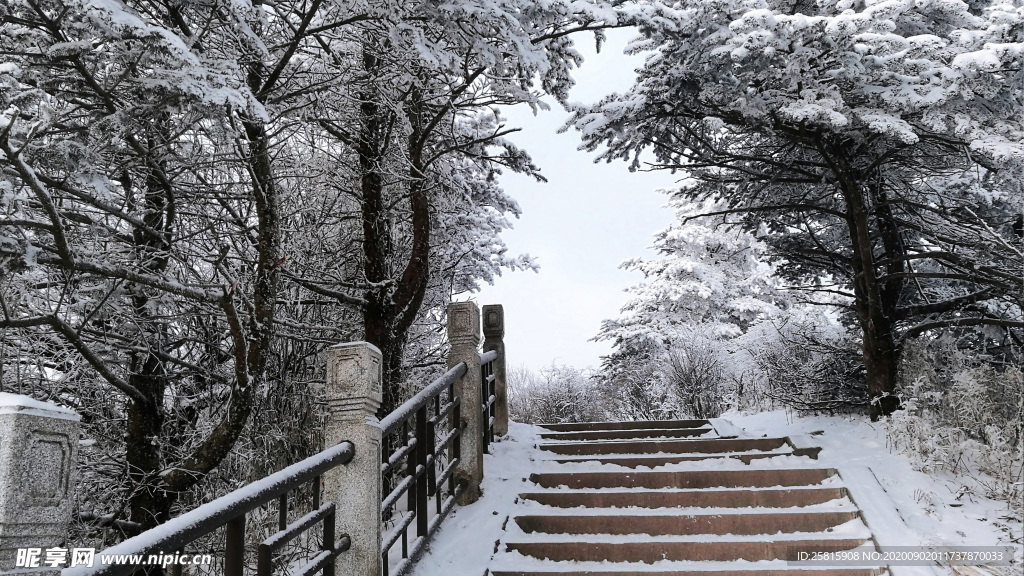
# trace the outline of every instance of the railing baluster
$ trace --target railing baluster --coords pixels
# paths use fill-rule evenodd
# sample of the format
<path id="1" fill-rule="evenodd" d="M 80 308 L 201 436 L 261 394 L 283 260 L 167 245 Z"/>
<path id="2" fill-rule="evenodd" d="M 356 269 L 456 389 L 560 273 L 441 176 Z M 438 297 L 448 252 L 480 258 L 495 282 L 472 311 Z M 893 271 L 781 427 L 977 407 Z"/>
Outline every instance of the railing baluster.
<path id="1" fill-rule="evenodd" d="M 484 418 L 485 432 L 488 437 L 488 444 L 493 443 L 493 403 L 492 399 L 493 395 L 493 379 L 492 375 L 493 369 L 493 361 L 487 363 L 488 367 L 485 382 L 485 398 L 486 408 Z"/>
<path id="2" fill-rule="evenodd" d="M 422 449 L 417 439 L 414 449 L 406 456 L 406 476 L 416 476 L 415 463 L 418 458 L 416 456 Z M 416 490 L 409 490 L 407 493 L 407 509 L 409 513 L 414 513 L 416 509 Z M 402 425 L 402 431 L 401 438 L 405 443 L 409 443 L 409 424 L 407 419 Z"/>
<path id="3" fill-rule="evenodd" d="M 482 430 L 482 452 L 485 454 L 489 452 L 489 445 L 487 432 L 488 414 L 487 399 L 488 401 L 487 384 L 487 363 L 481 365 L 480 371 L 481 373 L 481 382 L 480 389 L 482 402 L 481 406 Z"/>
<path id="4" fill-rule="evenodd" d="M 230 520 L 226 525 L 226 544 L 224 566 L 224 572 L 225 576 L 243 576 L 244 570 L 245 532 L 245 515 Z"/>
<path id="5" fill-rule="evenodd" d="M 415 502 L 416 506 L 415 511 L 417 518 L 417 537 L 426 538 L 428 530 L 428 500 L 427 496 L 428 488 L 426 465 L 427 465 L 428 443 L 432 445 L 434 440 L 427 438 L 427 408 L 425 404 L 416 411 L 415 435 L 417 440 L 417 447 L 414 465 L 414 474 L 418 474 L 415 484 Z"/>
<path id="6" fill-rule="evenodd" d="M 461 457 L 461 401 L 457 402 L 458 398 L 455 394 L 455 388 L 454 383 L 449 386 L 449 397 L 452 402 L 456 402 L 451 418 L 451 428 L 458 431 L 448 452 L 450 461 Z M 456 489 L 455 474 L 450 474 L 448 480 L 450 494 L 454 494 Z"/>
<path id="7" fill-rule="evenodd" d="M 323 540 L 322 549 L 326 551 L 335 551 L 335 531 L 336 509 L 332 508 L 330 512 L 325 517 L 323 523 Z M 324 567 L 322 572 L 323 576 L 335 576 L 335 565 L 334 561 L 330 561 Z"/>
<path id="8" fill-rule="evenodd" d="M 265 543 L 261 543 L 257 549 L 257 576 L 271 576 L 273 567 L 272 566 L 272 549 Z"/>
<path id="9" fill-rule="evenodd" d="M 407 529 L 402 531 L 401 543 L 402 541 L 402 558 L 408 558 L 408 533 Z"/>
<path id="10" fill-rule="evenodd" d="M 284 530 L 287 525 L 287 517 L 288 497 L 286 493 L 279 498 L 278 511 L 278 530 Z"/>
<path id="11" fill-rule="evenodd" d="M 495 442 L 495 421 L 498 414 L 498 396 L 496 387 L 499 381 L 495 376 L 495 359 L 487 363 L 487 379 L 489 382 L 487 386 L 488 393 L 487 398 L 487 403 L 489 415 L 487 419 L 487 432 L 490 436 L 490 442 Z"/>
<path id="12" fill-rule="evenodd" d="M 431 463 L 427 470 L 427 497 L 437 496 L 436 475 L 438 460 L 436 450 L 436 435 L 435 424 L 432 418 L 428 418 L 426 422 L 426 447 Z M 439 396 L 436 396 L 434 404 L 434 412 L 435 416 L 440 413 L 440 407 Z"/>

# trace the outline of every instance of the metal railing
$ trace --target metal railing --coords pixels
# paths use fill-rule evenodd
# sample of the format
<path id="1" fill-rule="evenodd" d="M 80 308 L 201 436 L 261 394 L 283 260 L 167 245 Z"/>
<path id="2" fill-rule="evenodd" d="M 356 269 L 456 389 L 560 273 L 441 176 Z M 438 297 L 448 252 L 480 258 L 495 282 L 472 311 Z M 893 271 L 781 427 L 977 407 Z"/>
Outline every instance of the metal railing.
<path id="1" fill-rule="evenodd" d="M 494 350 L 478 353 L 479 327 L 474 325 L 475 304 L 455 303 L 457 322 L 449 323 L 452 368 L 381 421 L 374 417 L 381 400 L 381 351 L 367 342 L 344 343 L 328 349 L 327 395 L 330 443 L 343 441 L 326 450 L 99 553 L 100 563 L 64 569 L 61 576 L 128 576 L 136 572 L 164 572 L 148 558 L 178 557 L 186 549 L 224 541 L 223 576 L 270 576 L 275 567 L 286 569 L 290 576 L 334 575 L 336 569 L 345 574 L 399 576 L 407 572 L 456 503 L 469 504 L 480 498 L 484 455 L 494 440 L 497 407 L 505 401 L 496 397 L 503 371 L 500 333 Z M 289 501 L 289 493 L 309 483 L 313 503 Z M 501 314 L 488 328 L 501 332 Z M 169 572 L 173 576 L 182 576 L 176 559 Z M 272 529 L 276 501 L 277 531 L 261 541 Z M 321 503 L 321 490 L 329 490 L 331 502 Z M 306 513 L 289 523 L 289 505 L 296 514 Z M 334 537 L 338 524 L 351 534 Z M 345 550 L 351 550 L 342 563 L 335 561 Z M 221 570 L 202 568 L 198 572 L 213 574 Z M 119 557 L 124 561 L 101 561 Z M 246 557 L 246 543 L 252 553 Z"/>
<path id="2" fill-rule="evenodd" d="M 308 576 L 320 570 L 324 576 L 334 576 L 334 557 L 349 549 L 352 540 L 346 534 L 335 540 L 335 506 L 333 502 L 320 503 L 320 479 L 325 472 L 350 462 L 355 454 L 354 444 L 345 441 L 173 519 L 154 530 L 150 530 L 105 550 L 97 555 L 107 557 L 139 555 L 144 559 L 151 555 L 184 550 L 186 546 L 220 528 L 225 527 L 226 546 L 224 564 L 224 576 L 242 576 L 245 571 L 245 532 L 246 516 L 251 510 L 278 500 L 278 531 L 258 545 L 257 572 L 258 576 L 269 576 L 273 568 L 273 554 L 285 544 L 297 538 L 318 524 L 323 526 L 321 551 L 301 567 L 289 569 L 289 575 Z M 126 576 L 148 567 L 137 564 L 97 564 L 91 567 L 79 566 L 62 570 L 62 576 Z M 310 482 L 314 498 L 313 511 L 289 524 L 287 520 L 288 492 Z"/>
<path id="3" fill-rule="evenodd" d="M 467 371 L 466 363 L 459 363 L 381 421 L 383 432 L 383 446 L 396 446 L 394 450 L 384 450 L 381 470 L 383 487 L 395 486 L 381 499 L 381 515 L 394 525 L 384 531 L 382 545 L 382 571 L 384 576 L 403 574 L 423 551 L 426 543 L 453 507 L 462 487 L 456 480 L 454 472 L 460 461 L 462 425 L 460 398 L 456 395 L 454 385 Z M 390 551 L 400 540 L 401 558 L 392 571 L 389 567 Z M 415 538 L 410 540 L 409 529 L 415 520 Z M 431 512 L 430 500 L 435 504 Z M 445 431 L 439 438 L 438 431 Z M 448 426 L 441 425 L 447 420 Z"/>
<path id="4" fill-rule="evenodd" d="M 481 387 L 483 435 L 482 441 L 483 453 L 489 453 L 489 446 L 494 440 L 494 428 L 496 405 L 496 400 L 494 364 L 500 354 L 495 350 L 491 350 L 480 355 L 481 377 Z"/>

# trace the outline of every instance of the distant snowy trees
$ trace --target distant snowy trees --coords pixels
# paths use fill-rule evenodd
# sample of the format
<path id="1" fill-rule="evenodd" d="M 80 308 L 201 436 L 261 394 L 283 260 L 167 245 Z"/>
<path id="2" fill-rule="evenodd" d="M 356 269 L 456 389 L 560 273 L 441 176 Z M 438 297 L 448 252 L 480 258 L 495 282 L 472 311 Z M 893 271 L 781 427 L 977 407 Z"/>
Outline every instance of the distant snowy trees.
<path id="1" fill-rule="evenodd" d="M 633 297 L 624 305 L 621 319 L 604 321 L 599 337 L 617 343 L 635 340 L 656 340 L 659 345 L 671 346 L 675 336 L 700 323 L 714 336 L 733 337 L 743 333 L 754 322 L 787 306 L 786 298 L 780 291 L 774 268 L 767 260 L 767 246 L 741 226 L 730 222 L 722 215 L 701 219 L 703 213 L 719 211 L 724 207 L 712 199 L 696 204 L 676 198 L 669 202 L 676 210 L 677 223 L 656 234 L 653 248 L 662 256 L 654 260 L 635 259 L 623 263 L 622 268 L 643 273 L 645 281 L 629 289 Z"/>
<path id="2" fill-rule="evenodd" d="M 715 198 L 696 203 L 677 197 L 669 202 L 676 211 L 677 223 L 657 233 L 653 247 L 660 255 L 654 259 L 635 259 L 622 263 L 624 269 L 641 272 L 645 280 L 629 289 L 631 295 L 619 318 L 604 321 L 596 339 L 611 341 L 616 350 L 605 359 L 602 377 L 605 388 L 619 390 L 616 410 L 629 419 L 660 419 L 674 417 L 717 417 L 724 407 L 726 343 L 746 333 L 753 324 L 777 317 L 790 306 L 788 298 L 775 275 L 775 267 L 768 262 L 767 245 L 724 215 L 702 218 L 702 214 L 724 209 Z"/>
<path id="3" fill-rule="evenodd" d="M 643 23 L 632 49 L 653 51 L 631 91 L 576 110 L 570 123 L 580 130 L 586 146 L 608 161 L 623 159 L 640 169 L 645 151 L 653 155 L 652 169 L 681 170 L 696 182 L 679 190 L 680 198 L 723 203 L 707 214 L 730 217 L 769 246 L 778 259 L 778 274 L 793 287 L 846 297 L 860 334 L 873 417 L 893 411 L 899 353 L 908 339 L 945 330 L 975 329 L 979 347 L 1021 346 L 1023 326 L 1024 260 L 1018 225 L 1024 197 L 1020 176 L 1024 162 L 1024 129 L 1021 124 L 1024 11 L 1019 2 L 901 1 L 778 2 L 759 0 L 692 1 L 672 2 L 670 11 Z"/>

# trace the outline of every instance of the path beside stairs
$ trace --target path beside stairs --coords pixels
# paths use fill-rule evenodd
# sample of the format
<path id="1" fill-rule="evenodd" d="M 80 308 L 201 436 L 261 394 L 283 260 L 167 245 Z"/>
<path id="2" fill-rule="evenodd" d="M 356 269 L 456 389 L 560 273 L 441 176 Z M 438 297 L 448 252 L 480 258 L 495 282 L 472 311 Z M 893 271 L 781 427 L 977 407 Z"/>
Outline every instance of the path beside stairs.
<path id="1" fill-rule="evenodd" d="M 812 437 L 744 438 L 725 420 L 686 420 L 682 421 L 593 423 L 546 425 L 538 443 L 537 470 L 529 479 L 529 490 L 520 494 L 488 568 L 490 576 L 632 576 L 875 576 L 886 570 L 878 566 L 848 567 L 792 564 L 799 552 L 876 549 L 872 535 L 836 470 L 819 466 Z"/>

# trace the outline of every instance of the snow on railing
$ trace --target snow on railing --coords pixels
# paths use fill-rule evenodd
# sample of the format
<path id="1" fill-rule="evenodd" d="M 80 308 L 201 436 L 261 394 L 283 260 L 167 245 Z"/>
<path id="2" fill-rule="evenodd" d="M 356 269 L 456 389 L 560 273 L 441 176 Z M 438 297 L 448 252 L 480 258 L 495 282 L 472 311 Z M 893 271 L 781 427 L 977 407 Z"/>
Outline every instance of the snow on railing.
<path id="1" fill-rule="evenodd" d="M 301 536 L 318 523 L 323 527 L 321 551 L 292 573 L 306 575 L 322 570 L 325 576 L 333 576 L 334 558 L 349 549 L 352 540 L 347 534 L 336 539 L 334 535 L 336 510 L 334 502 L 319 503 L 321 476 L 331 469 L 345 465 L 352 460 L 356 450 L 351 442 L 343 442 L 320 453 L 199 507 L 167 522 L 96 554 L 98 558 L 89 566 L 82 565 L 62 570 L 62 576 L 126 576 L 148 567 L 164 568 L 159 561 L 154 566 L 151 558 L 174 557 L 169 551 L 182 551 L 190 544 L 220 528 L 225 527 L 226 547 L 224 562 L 224 576 L 243 576 L 245 562 L 245 535 L 246 515 L 256 508 L 278 501 L 279 515 L 279 530 L 259 544 L 257 575 L 269 576 L 272 567 L 271 554 L 284 544 Z M 287 494 L 305 484 L 310 482 L 314 496 L 313 512 L 287 524 Z"/>
<path id="2" fill-rule="evenodd" d="M 201 546 L 225 542 L 222 564 L 224 576 L 270 576 L 275 567 L 292 576 L 364 576 L 369 573 L 396 576 L 406 573 L 455 504 L 466 505 L 480 498 L 484 455 L 495 438 L 507 433 L 502 307 L 484 306 L 484 353 L 480 352 L 481 314 L 475 303 L 461 302 L 448 306 L 449 370 L 378 423 L 376 414 L 381 402 L 381 352 L 367 341 L 340 344 L 327 349 L 326 416 L 325 443 L 332 447 L 94 555 L 93 562 L 72 564 L 61 576 L 126 576 L 137 573 L 182 574 L 180 559 L 202 556 L 214 562 L 212 555 L 192 554 Z M 289 494 L 308 484 L 313 504 L 289 502 Z M 58 414 L 48 419 L 68 437 L 78 437 L 77 429 L 60 428 L 70 416 Z M 66 507 L 73 497 L 73 482 L 67 482 L 68 490 L 59 504 Z M 261 520 L 273 516 L 276 508 L 277 530 L 261 525 Z M 203 573 L 218 573 L 220 566 L 199 569 Z M 59 534 L 67 519 L 59 521 L 54 534 Z M 66 463 L 73 467 L 73 445 Z M 68 478 L 68 469 L 54 476 Z"/>
<path id="3" fill-rule="evenodd" d="M 500 306 L 485 306 L 485 328 L 488 332 L 487 352 L 479 353 L 480 314 L 474 303 L 465 302 L 450 305 L 448 309 L 448 331 L 451 348 L 448 361 L 449 370 L 381 421 L 384 452 L 381 467 L 382 498 L 381 511 L 384 527 L 381 548 L 382 572 L 383 576 L 400 576 L 410 568 L 456 503 L 467 504 L 479 497 L 483 472 L 482 455 L 493 441 L 501 418 L 497 408 L 506 406 L 501 341 L 503 317 Z"/>
<path id="4" fill-rule="evenodd" d="M 454 473 L 460 461 L 462 425 L 460 399 L 455 392 L 455 383 L 467 373 L 466 363 L 459 363 L 381 421 L 385 446 L 396 446 L 394 450 L 387 453 L 381 467 L 382 486 L 386 492 L 381 503 L 381 512 L 386 526 L 382 544 L 382 572 L 384 576 L 403 574 L 422 551 L 427 542 L 451 510 L 463 486 L 457 482 Z M 400 558 L 392 571 L 390 564 L 391 549 L 400 541 Z M 415 538 L 409 533 L 415 523 Z"/>

